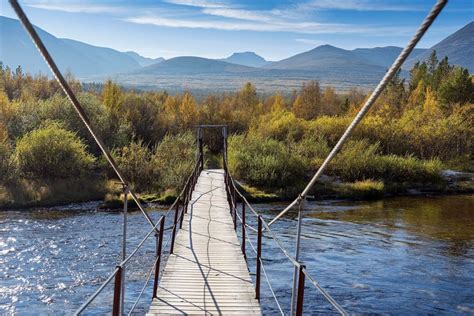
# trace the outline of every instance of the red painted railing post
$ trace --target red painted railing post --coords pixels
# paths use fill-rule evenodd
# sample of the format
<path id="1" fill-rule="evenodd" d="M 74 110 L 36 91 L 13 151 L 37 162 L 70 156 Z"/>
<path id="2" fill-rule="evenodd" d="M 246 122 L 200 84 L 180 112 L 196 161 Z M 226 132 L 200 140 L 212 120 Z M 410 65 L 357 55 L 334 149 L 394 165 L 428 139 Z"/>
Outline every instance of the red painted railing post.
<path id="1" fill-rule="evenodd" d="M 242 197 L 242 226 L 241 230 L 242 236 L 242 242 L 241 244 L 242 248 L 242 252 L 244 256 L 244 259 L 247 260 L 246 253 L 246 216 L 245 205 L 245 201 Z"/>
<path id="2" fill-rule="evenodd" d="M 179 199 L 176 203 L 175 210 L 174 222 L 173 226 L 171 243 L 170 250 L 170 255 L 171 253 L 172 255 L 174 248 L 175 237 L 177 229 L 177 225 L 179 210 Z"/>
<path id="3" fill-rule="evenodd" d="M 165 216 L 160 217 L 160 225 L 159 234 L 155 237 L 157 237 L 157 249 L 156 254 L 157 258 L 156 262 L 154 278 L 153 294 L 153 298 L 157 297 L 158 284 L 159 280 L 160 267 L 162 250 L 163 235 L 164 229 L 165 220 Z"/>
<path id="4" fill-rule="evenodd" d="M 122 266 L 117 266 L 118 270 L 116 274 L 115 273 L 114 290 L 113 302 L 112 315 L 115 316 L 119 316 L 120 314 L 121 309 L 120 307 L 121 303 L 121 299 L 122 279 Z"/>
<path id="5" fill-rule="evenodd" d="M 233 209 L 233 214 L 234 228 L 235 232 L 237 229 L 237 203 L 234 198 Z M 234 196 L 235 198 L 235 195 Z"/>
<path id="6" fill-rule="evenodd" d="M 186 204 L 185 206 L 184 202 L 183 200 L 183 204 L 181 209 L 180 220 L 180 229 L 182 228 L 184 217 Z"/>
<path id="7" fill-rule="evenodd" d="M 296 309 L 296 316 L 302 316 L 303 312 L 304 294 L 305 279 L 305 275 L 303 271 L 305 269 L 305 265 L 300 265 L 299 269 L 298 288 L 297 296 Z"/>
<path id="8" fill-rule="evenodd" d="M 256 283 L 255 287 L 256 299 L 260 300 L 260 287 L 261 267 L 261 262 L 262 242 L 262 219 L 260 214 L 258 217 L 258 225 L 257 246 L 257 258 L 256 267 Z"/>

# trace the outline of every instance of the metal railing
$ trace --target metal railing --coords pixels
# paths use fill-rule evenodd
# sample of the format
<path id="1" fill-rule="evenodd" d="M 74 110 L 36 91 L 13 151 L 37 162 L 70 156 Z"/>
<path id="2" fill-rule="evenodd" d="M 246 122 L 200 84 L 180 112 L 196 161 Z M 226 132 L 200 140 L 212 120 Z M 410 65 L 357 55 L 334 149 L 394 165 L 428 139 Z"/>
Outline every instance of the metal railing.
<path id="1" fill-rule="evenodd" d="M 202 146 L 199 146 L 199 152 L 197 160 L 192 172 L 181 191 L 173 203 L 155 225 L 144 237 L 130 254 L 121 262 L 116 267 L 108 277 L 92 295 L 76 311 L 74 315 L 79 315 L 91 304 L 114 278 L 114 286 L 112 306 L 112 315 L 115 316 L 122 314 L 124 289 L 122 283 L 125 268 L 127 264 L 155 231 L 156 242 L 156 253 L 154 263 L 148 273 L 143 287 L 131 308 L 128 314 L 132 313 L 138 304 L 151 278 L 152 272 L 154 270 L 153 294 L 152 297 L 156 299 L 158 290 L 161 263 L 163 256 L 163 251 L 170 243 L 170 249 L 169 254 L 173 253 L 175 239 L 178 229 L 182 227 L 184 215 L 187 211 L 194 187 L 203 168 L 203 157 Z M 163 248 L 163 236 L 165 229 L 165 222 L 166 218 L 174 209 L 174 216 L 173 225 L 168 229 L 172 230 Z M 127 202 L 125 199 L 125 206 Z"/>
<path id="2" fill-rule="evenodd" d="M 225 150 L 224 150 L 223 161 L 225 185 L 229 204 L 230 212 L 234 222 L 234 228 L 237 232 L 237 219 L 240 223 L 241 235 L 241 246 L 243 255 L 247 259 L 247 250 L 246 243 L 248 242 L 252 250 L 256 256 L 255 289 L 256 299 L 260 300 L 261 292 L 261 280 L 262 270 L 271 293 L 281 314 L 284 315 L 284 312 L 272 286 L 269 278 L 264 268 L 262 250 L 262 237 L 270 238 L 275 241 L 279 249 L 293 266 L 298 269 L 298 281 L 294 289 L 296 292 L 296 309 L 295 314 L 299 316 L 303 314 L 303 310 L 305 283 L 305 279 L 308 278 L 310 282 L 323 296 L 332 306 L 338 312 L 342 315 L 347 315 L 347 313 L 328 292 L 324 290 L 309 272 L 303 263 L 295 259 L 285 247 L 282 242 L 272 230 L 269 225 L 260 214 L 256 211 L 237 187 L 234 180 L 229 172 L 227 164 L 227 155 Z M 247 211 L 248 208 L 257 219 L 257 228 L 248 225 L 246 221 Z M 257 245 L 256 248 L 247 233 L 247 228 L 257 233 Z M 238 200 L 240 200 L 241 208 L 241 214 L 237 214 L 238 206 Z M 224 149 L 228 147 L 225 142 Z"/>

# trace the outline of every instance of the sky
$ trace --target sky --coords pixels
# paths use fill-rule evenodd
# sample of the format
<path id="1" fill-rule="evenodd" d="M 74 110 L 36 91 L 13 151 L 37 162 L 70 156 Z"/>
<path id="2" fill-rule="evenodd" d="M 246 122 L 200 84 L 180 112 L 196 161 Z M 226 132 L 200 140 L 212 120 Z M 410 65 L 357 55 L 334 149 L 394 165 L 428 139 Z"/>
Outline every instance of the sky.
<path id="1" fill-rule="evenodd" d="M 362 47 L 405 46 L 434 3 L 434 0 L 247 0 L 136 0 L 132 1 L 108 0 L 72 0 L 64 1 L 26 0 L 20 2 L 31 22 L 57 37 L 74 39 L 93 45 L 113 48 L 122 51 L 134 51 L 147 57 L 199 56 L 209 58 L 221 58 L 229 56 L 234 52 L 253 51 L 269 60 L 279 60 L 324 44 L 328 44 L 347 49 Z M 474 20 L 474 0 L 450 0 L 445 8 L 418 47 L 430 47 L 468 23 Z M 0 15 L 16 18 L 7 0 L 0 0 Z"/>

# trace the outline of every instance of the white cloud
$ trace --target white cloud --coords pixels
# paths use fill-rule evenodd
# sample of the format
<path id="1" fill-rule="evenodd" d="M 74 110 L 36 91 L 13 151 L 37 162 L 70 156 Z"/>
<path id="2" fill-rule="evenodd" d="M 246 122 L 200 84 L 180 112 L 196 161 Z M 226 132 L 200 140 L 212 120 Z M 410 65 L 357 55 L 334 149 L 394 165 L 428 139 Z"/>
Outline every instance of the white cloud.
<path id="1" fill-rule="evenodd" d="M 174 18 L 167 18 L 148 15 L 149 16 L 140 16 L 125 18 L 124 20 L 132 23 L 141 24 L 145 24 L 168 27 L 179 28 L 206 29 L 211 29 L 231 31 L 248 31 L 271 32 L 287 32 L 309 34 L 328 34 L 375 33 L 380 33 L 382 30 L 399 33 L 404 30 L 400 28 L 386 28 L 380 27 L 374 28 L 370 27 L 341 24 L 331 24 L 308 22 L 284 22 L 280 21 L 271 23 L 267 23 L 217 20 L 188 19 Z"/>
<path id="2" fill-rule="evenodd" d="M 372 1 L 366 0 L 311 0 L 307 2 L 299 5 L 300 9 L 312 9 L 343 10 L 368 11 L 418 11 L 423 9 L 419 7 L 421 6 L 411 4 L 409 5 L 401 5 L 390 1 L 370 0 Z"/>
<path id="3" fill-rule="evenodd" d="M 228 2 L 219 1 L 199 0 L 164 0 L 164 2 L 172 4 L 187 6 L 197 7 L 202 8 L 219 8 L 228 6 Z"/>
<path id="4" fill-rule="evenodd" d="M 34 8 L 39 9 L 54 11 L 58 11 L 72 13 L 107 13 L 118 12 L 123 11 L 123 8 L 116 6 L 112 6 L 96 5 L 87 3 L 46 3 L 40 2 L 42 3 L 28 3 L 24 5 Z"/>
<path id="5" fill-rule="evenodd" d="M 250 10 L 227 8 L 222 8 L 204 8 L 201 12 L 205 14 L 222 17 L 229 18 L 245 20 L 263 22 L 268 22 L 275 21 L 271 11 L 262 11 Z"/>

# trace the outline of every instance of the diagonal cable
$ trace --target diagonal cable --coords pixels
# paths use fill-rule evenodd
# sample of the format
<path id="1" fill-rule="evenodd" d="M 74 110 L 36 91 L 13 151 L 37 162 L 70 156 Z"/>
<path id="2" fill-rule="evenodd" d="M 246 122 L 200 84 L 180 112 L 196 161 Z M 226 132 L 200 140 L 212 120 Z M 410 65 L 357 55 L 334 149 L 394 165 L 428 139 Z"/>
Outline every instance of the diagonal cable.
<path id="1" fill-rule="evenodd" d="M 62 74 L 39 36 L 26 15 L 17 0 L 9 0 L 10 3 L 24 27 L 57 80 L 59 84 L 67 96 L 84 124 L 104 155 L 123 185 L 129 188 L 128 183 L 125 179 L 112 156 L 94 130 L 87 115 L 77 99 L 74 93 Z M 135 193 L 129 189 L 129 192 L 135 202 L 151 226 L 156 227 L 151 217 L 146 212 Z"/>
<path id="2" fill-rule="evenodd" d="M 435 20 L 449 0 L 438 0 L 424 20 L 410 41 L 397 58 L 379 83 L 357 115 L 348 127 L 315 174 L 300 195 L 271 221 L 268 225 L 271 225 L 293 207 L 298 204 L 308 195 L 309 191 L 314 185 L 317 180 L 323 173 L 329 164 L 337 154 L 350 136 L 355 128 L 361 121 L 380 95 L 401 66 Z"/>

